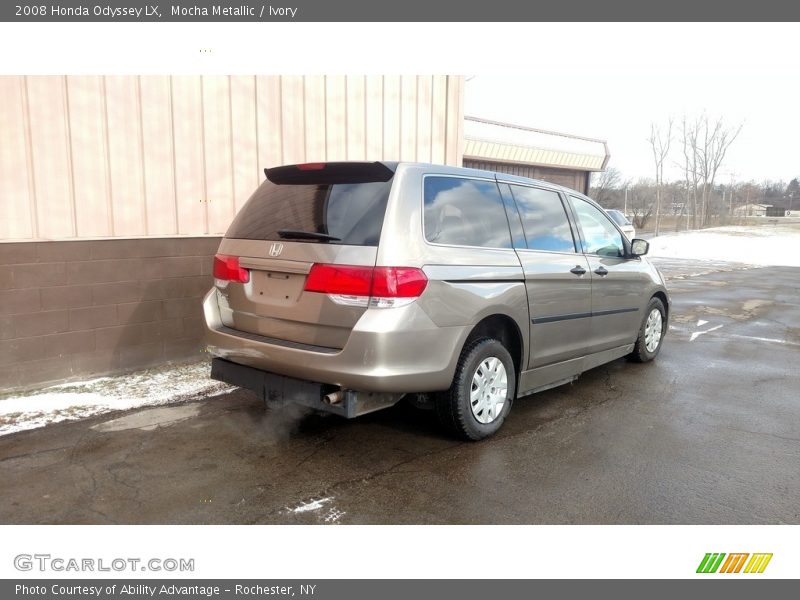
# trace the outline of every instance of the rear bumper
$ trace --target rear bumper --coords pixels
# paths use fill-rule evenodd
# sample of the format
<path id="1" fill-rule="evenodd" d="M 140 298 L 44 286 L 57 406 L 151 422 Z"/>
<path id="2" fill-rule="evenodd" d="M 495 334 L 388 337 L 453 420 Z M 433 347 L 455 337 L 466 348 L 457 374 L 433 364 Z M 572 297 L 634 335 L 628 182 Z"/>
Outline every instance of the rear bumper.
<path id="1" fill-rule="evenodd" d="M 416 303 L 400 308 L 367 310 L 356 325 L 342 350 L 325 349 L 274 340 L 225 328 L 220 319 L 215 289 L 211 289 L 204 299 L 207 348 L 213 356 L 261 370 L 309 382 L 339 386 L 345 389 L 368 392 L 399 393 L 429 392 L 447 389 L 451 384 L 460 350 L 469 332 L 467 327 L 437 327 Z"/>
<path id="2" fill-rule="evenodd" d="M 212 361 L 211 377 L 215 380 L 224 382 L 251 390 L 269 405 L 292 403 L 327 412 L 334 413 L 346 418 L 352 418 L 392 406 L 401 398 L 403 394 L 390 394 L 348 391 L 334 404 L 324 401 L 325 396 L 332 391 L 329 386 L 279 375 L 214 357 Z"/>

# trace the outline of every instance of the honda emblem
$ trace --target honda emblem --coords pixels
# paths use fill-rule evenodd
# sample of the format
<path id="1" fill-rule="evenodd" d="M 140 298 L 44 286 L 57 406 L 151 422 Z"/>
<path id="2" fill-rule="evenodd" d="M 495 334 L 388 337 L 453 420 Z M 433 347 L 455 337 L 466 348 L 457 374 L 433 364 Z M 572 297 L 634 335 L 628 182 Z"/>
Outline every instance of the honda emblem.
<path id="1" fill-rule="evenodd" d="M 269 253 L 270 257 L 275 257 L 279 256 L 282 252 L 284 245 L 281 243 L 273 243 L 270 248 Z"/>

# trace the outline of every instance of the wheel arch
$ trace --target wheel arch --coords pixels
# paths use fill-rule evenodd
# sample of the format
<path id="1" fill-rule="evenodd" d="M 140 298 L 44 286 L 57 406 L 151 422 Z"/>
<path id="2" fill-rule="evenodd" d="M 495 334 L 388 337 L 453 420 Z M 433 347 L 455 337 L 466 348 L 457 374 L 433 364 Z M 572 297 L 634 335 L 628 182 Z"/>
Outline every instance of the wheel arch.
<path id="1" fill-rule="evenodd" d="M 660 290 L 654 293 L 650 298 L 658 298 L 662 303 L 664 307 L 666 320 L 668 321 L 669 317 L 669 311 L 670 309 L 668 299 L 666 293 Z"/>
<path id="2" fill-rule="evenodd" d="M 494 338 L 501 342 L 510 354 L 514 363 L 517 381 L 523 364 L 525 346 L 524 346 L 522 334 L 516 321 L 509 316 L 501 313 L 495 313 L 484 318 L 475 325 L 464 342 L 462 349 L 468 347 L 472 342 L 484 338 Z"/>

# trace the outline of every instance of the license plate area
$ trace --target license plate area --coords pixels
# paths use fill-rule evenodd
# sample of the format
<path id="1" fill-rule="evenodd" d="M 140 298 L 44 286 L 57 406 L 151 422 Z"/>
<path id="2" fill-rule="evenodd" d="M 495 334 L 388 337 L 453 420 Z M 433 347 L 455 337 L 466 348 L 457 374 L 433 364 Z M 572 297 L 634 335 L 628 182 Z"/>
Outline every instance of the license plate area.
<path id="1" fill-rule="evenodd" d="M 278 306 L 286 306 L 296 304 L 299 300 L 304 288 L 306 275 L 302 274 L 273 271 L 261 271 L 253 270 L 251 273 L 253 301 Z"/>

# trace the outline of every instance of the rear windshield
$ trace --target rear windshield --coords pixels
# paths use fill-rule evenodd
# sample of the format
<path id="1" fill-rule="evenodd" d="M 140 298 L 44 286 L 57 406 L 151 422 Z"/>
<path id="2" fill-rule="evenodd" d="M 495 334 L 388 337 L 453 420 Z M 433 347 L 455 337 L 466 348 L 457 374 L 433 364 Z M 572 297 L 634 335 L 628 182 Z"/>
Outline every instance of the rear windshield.
<path id="1" fill-rule="evenodd" d="M 620 211 L 614 210 L 607 211 L 607 213 L 616 224 L 622 226 L 630 224 L 628 220 Z"/>
<path id="2" fill-rule="evenodd" d="M 266 180 L 254 193 L 234 219 L 226 234 L 227 238 L 264 240 L 293 239 L 278 235 L 278 230 L 291 230 L 330 235 L 340 239 L 331 243 L 362 246 L 378 246 L 379 239 L 392 181 L 348 184 L 302 185 L 277 185 Z M 298 241 L 315 243 L 314 240 L 303 239 Z"/>

